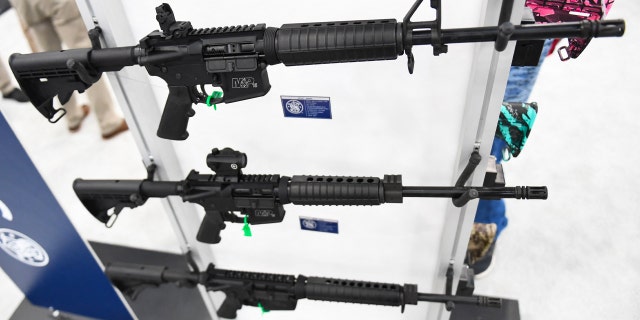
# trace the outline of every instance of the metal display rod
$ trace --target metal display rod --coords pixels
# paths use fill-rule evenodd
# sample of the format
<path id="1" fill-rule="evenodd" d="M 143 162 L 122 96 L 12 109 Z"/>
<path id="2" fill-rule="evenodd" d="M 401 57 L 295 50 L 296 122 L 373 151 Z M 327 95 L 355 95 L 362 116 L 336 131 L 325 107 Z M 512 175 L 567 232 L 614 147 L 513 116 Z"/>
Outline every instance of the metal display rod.
<path id="1" fill-rule="evenodd" d="M 180 158 L 171 141 L 157 138 L 155 132 L 161 116 L 160 104 L 154 93 L 147 73 L 141 68 L 127 68 L 118 72 L 106 73 L 118 103 L 122 110 L 140 155 L 141 159 L 145 166 L 157 165 L 159 169 L 155 173 L 155 177 L 161 180 L 178 179 L 183 178 Z M 76 0 L 77 4 L 87 29 L 99 27 L 101 31 L 100 40 L 103 47 L 116 47 L 126 45 L 137 42 L 132 33 L 131 22 L 127 17 L 127 10 L 123 1 L 81 0 Z M 196 206 L 183 206 L 181 200 L 173 198 L 161 199 L 162 208 L 174 233 L 163 235 L 177 242 L 182 253 L 190 252 L 195 262 L 203 268 L 216 259 L 211 246 L 195 241 L 197 229 L 201 221 Z M 218 319 L 216 312 L 217 306 L 215 298 L 203 288 L 199 286 L 198 291 L 202 297 L 206 308 L 211 319 Z"/>

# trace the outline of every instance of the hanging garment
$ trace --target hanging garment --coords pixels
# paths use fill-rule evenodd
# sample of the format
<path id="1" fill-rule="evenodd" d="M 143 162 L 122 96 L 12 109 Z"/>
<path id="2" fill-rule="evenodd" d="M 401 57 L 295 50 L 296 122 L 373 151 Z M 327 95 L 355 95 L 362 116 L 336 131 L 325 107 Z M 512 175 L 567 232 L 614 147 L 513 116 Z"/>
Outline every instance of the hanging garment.
<path id="1" fill-rule="evenodd" d="M 536 22 L 543 23 L 573 22 L 584 20 L 600 20 L 604 18 L 609 11 L 615 0 L 526 0 L 526 5 L 533 11 Z M 564 46 L 558 49 L 558 53 L 563 61 L 572 58 L 577 58 L 590 42 L 591 38 L 569 38 L 569 46 Z"/>

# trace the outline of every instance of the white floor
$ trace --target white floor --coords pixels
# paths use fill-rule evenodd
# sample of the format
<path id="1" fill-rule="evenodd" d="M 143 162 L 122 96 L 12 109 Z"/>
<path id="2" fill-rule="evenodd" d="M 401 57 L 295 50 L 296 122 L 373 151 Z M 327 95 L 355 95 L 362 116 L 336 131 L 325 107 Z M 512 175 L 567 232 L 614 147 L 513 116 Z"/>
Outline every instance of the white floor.
<path id="1" fill-rule="evenodd" d="M 617 1 L 609 18 L 627 18 L 627 32 L 622 39 L 595 39 L 579 59 L 562 63 L 554 56 L 547 59 L 531 99 L 540 105 L 540 112 L 529 141 L 521 156 L 505 164 L 507 184 L 549 185 L 550 199 L 544 202 L 508 201 L 509 226 L 498 241 L 494 267 L 490 275 L 476 282 L 478 293 L 519 299 L 522 319 L 640 319 L 640 251 L 635 247 L 640 241 L 640 199 L 635 188 L 640 174 L 638 107 L 640 103 L 640 65 L 637 60 L 640 50 L 640 29 L 634 18 L 640 16 L 640 2 Z M 28 105 L 1 100 L 0 109 L 33 158 L 46 159 L 52 154 L 51 161 L 38 160 L 36 164 L 67 211 L 82 211 L 77 203 L 59 196 L 67 194 L 66 187 L 52 180 L 69 181 L 78 176 L 85 178 L 139 178 L 142 172 L 133 140 L 127 133 L 105 143 L 100 139 L 94 116 L 90 115 L 79 134 L 69 134 L 63 125 L 50 126 Z M 169 225 L 161 218 L 153 227 L 148 225 L 150 214 L 131 214 L 127 223 L 145 226 L 146 232 L 131 232 L 117 224 L 113 229 L 106 230 L 85 212 L 71 218 L 84 237 L 178 252 L 174 239 L 157 234 L 172 234 Z M 26 45 L 19 34 L 13 12 L 0 16 L 0 29 L 16 31 L 7 33 L 0 46 L 4 60 L 12 52 L 27 52 Z M 23 297 L 22 292 L 0 271 L 0 319 L 8 318 Z M 287 272 L 332 276 L 343 270 L 318 267 L 322 271 L 293 269 Z M 263 317 L 296 319 L 295 313 L 272 313 Z M 441 152 L 449 157 L 456 151 L 455 146 L 442 146 Z M 269 163 L 249 162 L 253 174 Z M 398 310 L 392 313 L 381 312 L 379 318 L 401 317 Z M 413 319 L 420 318 L 408 306 L 405 317 Z M 444 57 L 417 57 L 419 64 Z M 370 308 L 354 306 L 349 312 Z M 231 265 L 231 258 L 220 258 Z M 279 76 L 274 71 L 271 83 Z M 46 178 L 56 171 L 56 178 Z M 103 168 L 98 174 L 92 168 Z M 73 167 L 69 172 L 59 169 Z M 325 169 L 320 166 L 312 172 Z M 375 172 L 385 173 L 387 168 Z"/>

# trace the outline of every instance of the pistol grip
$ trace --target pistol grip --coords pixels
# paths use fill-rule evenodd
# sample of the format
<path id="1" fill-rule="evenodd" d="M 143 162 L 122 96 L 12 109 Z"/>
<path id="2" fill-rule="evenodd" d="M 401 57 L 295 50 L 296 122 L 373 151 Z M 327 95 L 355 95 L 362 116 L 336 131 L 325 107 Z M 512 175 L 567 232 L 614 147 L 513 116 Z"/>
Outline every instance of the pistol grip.
<path id="1" fill-rule="evenodd" d="M 185 140 L 189 135 L 187 131 L 188 119 L 196 113 L 192 108 L 192 100 L 190 91 L 188 87 L 178 86 L 169 86 L 169 93 L 156 135 L 161 138 L 173 140 Z"/>
<path id="2" fill-rule="evenodd" d="M 235 319 L 237 316 L 237 312 L 242 306 L 242 304 L 233 293 L 229 292 L 225 292 L 226 297 L 219 309 L 217 311 L 217 315 L 220 317 L 230 319 Z"/>
<path id="3" fill-rule="evenodd" d="M 222 214 L 217 211 L 206 211 L 205 215 L 198 231 L 196 238 L 198 241 L 211 244 L 215 244 L 221 241 L 220 233 L 226 226 L 223 220 Z"/>

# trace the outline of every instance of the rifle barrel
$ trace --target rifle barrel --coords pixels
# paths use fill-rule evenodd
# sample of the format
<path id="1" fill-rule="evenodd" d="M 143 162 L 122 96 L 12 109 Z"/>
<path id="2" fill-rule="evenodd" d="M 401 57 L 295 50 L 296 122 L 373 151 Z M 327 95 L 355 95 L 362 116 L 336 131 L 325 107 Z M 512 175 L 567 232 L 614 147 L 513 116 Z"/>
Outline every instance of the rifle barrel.
<path id="1" fill-rule="evenodd" d="M 505 198 L 528 199 L 547 199 L 547 187 L 522 187 L 473 187 L 478 193 L 478 198 Z M 427 197 L 450 198 L 456 198 L 461 196 L 472 187 L 439 187 L 435 186 L 431 187 L 413 186 L 403 187 L 402 194 L 403 197 Z"/>
<path id="2" fill-rule="evenodd" d="M 537 25 L 525 25 L 515 26 L 513 34 L 510 36 L 510 40 L 538 40 L 558 38 L 576 37 L 580 38 L 599 37 L 606 37 L 623 36 L 625 29 L 625 24 L 624 20 L 615 19 L 617 20 L 569 22 Z M 488 27 L 479 27 L 469 28 L 447 29 L 442 30 L 441 40 L 442 44 L 457 43 L 484 42 L 496 41 L 499 32 L 497 26 L 492 26 Z M 412 45 L 431 45 L 433 42 L 432 30 L 416 30 L 412 32 Z"/>
<path id="3" fill-rule="evenodd" d="M 502 304 L 502 299 L 498 298 L 489 297 L 483 296 L 454 296 L 437 294 L 423 293 L 417 293 L 418 301 L 421 301 L 443 303 L 453 302 L 454 303 L 466 304 L 475 305 L 483 307 L 491 307 L 500 308 Z"/>

